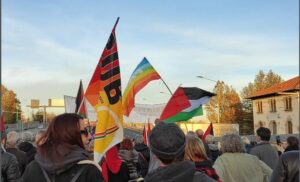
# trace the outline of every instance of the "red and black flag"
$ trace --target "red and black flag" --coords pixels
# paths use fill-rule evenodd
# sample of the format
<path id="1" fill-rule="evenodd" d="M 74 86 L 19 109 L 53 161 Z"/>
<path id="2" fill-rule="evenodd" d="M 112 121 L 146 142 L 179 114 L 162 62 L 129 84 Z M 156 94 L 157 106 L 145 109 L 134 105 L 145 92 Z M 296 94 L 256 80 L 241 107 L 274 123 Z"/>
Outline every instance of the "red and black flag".
<path id="1" fill-rule="evenodd" d="M 206 136 L 210 134 L 210 135 L 214 135 L 213 128 L 213 127 L 212 123 L 210 123 L 207 129 L 203 135 L 202 138 L 203 142 L 205 140 Z"/>
<path id="2" fill-rule="evenodd" d="M 75 113 L 77 113 L 83 117 L 86 118 L 87 115 L 85 102 L 84 99 L 84 91 L 81 79 L 80 82 L 80 83 L 76 99 L 76 108 Z"/>

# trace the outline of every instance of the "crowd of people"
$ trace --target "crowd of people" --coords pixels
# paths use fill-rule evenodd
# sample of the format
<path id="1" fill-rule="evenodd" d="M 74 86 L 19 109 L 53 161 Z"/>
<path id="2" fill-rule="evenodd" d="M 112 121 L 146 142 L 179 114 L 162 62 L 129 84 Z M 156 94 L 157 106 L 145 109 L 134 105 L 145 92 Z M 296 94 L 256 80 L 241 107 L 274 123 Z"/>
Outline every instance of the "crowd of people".
<path id="1" fill-rule="evenodd" d="M 256 132 L 256 144 L 251 143 L 247 137 L 234 134 L 227 134 L 222 137 L 218 146 L 213 135 L 209 135 L 203 138 L 204 132 L 200 129 L 194 132 L 190 131 L 186 134 L 175 124 L 161 122 L 155 125 L 148 137 L 148 145 L 145 145 L 143 135 L 133 139 L 124 137 L 123 141 L 109 149 L 99 163 L 93 162 L 92 139 L 89 127 L 79 115 L 66 113 L 57 116 L 50 122 L 46 130 L 42 130 L 37 133 L 33 142 L 33 137 L 21 140 L 17 132 L 2 133 L 1 144 L 1 181 L 6 182 L 76 182 L 137 182 L 141 181 L 152 182 L 208 182 L 212 181 L 225 182 L 269 182 L 299 181 L 299 141 L 297 137 L 291 136 L 287 138 L 287 145 L 282 151 L 278 151 L 270 142 L 271 134 L 269 128 L 259 127 Z"/>

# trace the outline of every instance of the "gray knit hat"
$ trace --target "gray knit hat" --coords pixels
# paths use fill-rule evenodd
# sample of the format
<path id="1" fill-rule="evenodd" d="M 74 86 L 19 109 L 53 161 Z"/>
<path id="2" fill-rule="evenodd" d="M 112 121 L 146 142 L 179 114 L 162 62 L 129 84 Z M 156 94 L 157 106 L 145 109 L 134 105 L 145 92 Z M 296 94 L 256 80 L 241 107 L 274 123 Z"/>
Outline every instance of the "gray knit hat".
<path id="1" fill-rule="evenodd" d="M 150 148 L 153 153 L 159 158 L 164 159 L 174 159 L 179 156 L 184 152 L 185 148 L 185 136 L 183 132 L 176 124 L 170 123 L 169 124 L 162 122 L 161 122 L 155 126 L 151 132 L 150 136 L 149 137 Z"/>

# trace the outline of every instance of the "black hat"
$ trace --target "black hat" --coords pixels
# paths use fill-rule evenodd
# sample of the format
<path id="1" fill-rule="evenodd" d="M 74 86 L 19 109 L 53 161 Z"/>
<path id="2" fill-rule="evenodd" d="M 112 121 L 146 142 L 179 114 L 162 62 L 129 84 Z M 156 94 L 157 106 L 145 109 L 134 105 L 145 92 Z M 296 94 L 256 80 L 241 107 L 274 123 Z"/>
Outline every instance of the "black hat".
<path id="1" fill-rule="evenodd" d="M 179 156 L 184 152 L 185 148 L 185 136 L 183 132 L 176 124 L 170 123 L 169 124 L 162 122 L 161 122 L 155 126 L 151 132 L 150 136 L 149 137 L 150 148 L 153 153 L 159 158 L 164 159 L 174 159 Z"/>

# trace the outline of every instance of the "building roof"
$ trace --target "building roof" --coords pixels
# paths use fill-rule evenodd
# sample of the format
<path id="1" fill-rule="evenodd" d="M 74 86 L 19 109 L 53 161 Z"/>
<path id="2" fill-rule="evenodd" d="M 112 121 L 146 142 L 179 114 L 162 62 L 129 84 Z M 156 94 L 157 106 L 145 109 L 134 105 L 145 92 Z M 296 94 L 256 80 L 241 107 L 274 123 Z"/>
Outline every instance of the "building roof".
<path id="1" fill-rule="evenodd" d="M 249 97 L 246 98 L 248 99 L 255 99 L 255 98 L 267 96 L 276 94 L 280 92 L 298 91 L 299 91 L 299 76 L 298 76 L 284 82 L 280 83 L 268 88 L 258 91 L 254 93 Z"/>

